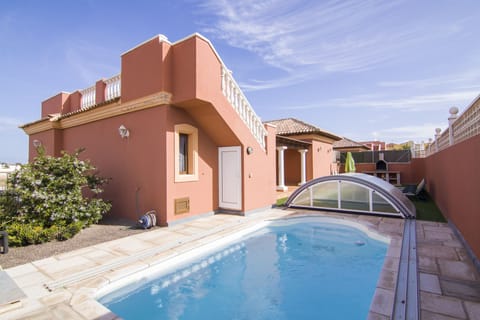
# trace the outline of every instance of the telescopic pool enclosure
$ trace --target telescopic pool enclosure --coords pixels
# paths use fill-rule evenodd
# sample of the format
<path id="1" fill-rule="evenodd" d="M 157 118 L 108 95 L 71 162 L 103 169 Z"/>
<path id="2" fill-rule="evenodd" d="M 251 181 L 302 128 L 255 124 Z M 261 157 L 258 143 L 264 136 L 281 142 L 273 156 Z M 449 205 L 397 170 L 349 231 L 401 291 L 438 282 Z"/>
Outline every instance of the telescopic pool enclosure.
<path id="1" fill-rule="evenodd" d="M 359 173 L 348 173 L 336 175 L 328 176 L 315 179 L 308 182 L 303 185 L 292 194 L 286 202 L 286 206 L 290 207 L 360 213 L 376 215 L 398 216 L 404 218 L 415 218 L 416 214 L 416 209 L 412 202 L 404 195 L 400 189 L 381 179 L 370 175 Z"/>

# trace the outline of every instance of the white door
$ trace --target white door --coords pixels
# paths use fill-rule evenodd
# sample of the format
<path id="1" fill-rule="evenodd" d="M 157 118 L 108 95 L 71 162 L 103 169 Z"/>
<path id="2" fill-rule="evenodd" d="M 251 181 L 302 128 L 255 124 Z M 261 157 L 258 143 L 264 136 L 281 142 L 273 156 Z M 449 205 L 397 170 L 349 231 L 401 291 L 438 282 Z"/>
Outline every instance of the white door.
<path id="1" fill-rule="evenodd" d="M 241 164 L 241 147 L 219 147 L 219 207 L 226 209 L 241 210 L 242 206 L 241 202 L 242 196 Z"/>

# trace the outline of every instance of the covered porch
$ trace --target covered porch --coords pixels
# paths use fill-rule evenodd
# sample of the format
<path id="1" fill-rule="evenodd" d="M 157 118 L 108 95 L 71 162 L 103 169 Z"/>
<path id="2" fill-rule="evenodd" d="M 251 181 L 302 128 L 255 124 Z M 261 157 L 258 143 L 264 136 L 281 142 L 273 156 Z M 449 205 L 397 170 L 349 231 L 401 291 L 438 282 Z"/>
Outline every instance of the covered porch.
<path id="1" fill-rule="evenodd" d="M 305 183 L 307 179 L 307 154 L 309 150 L 311 150 L 312 143 L 282 136 L 276 136 L 277 162 L 277 188 L 276 186 L 277 193 L 288 193 L 288 191 L 293 192 L 292 187 L 297 187 Z"/>

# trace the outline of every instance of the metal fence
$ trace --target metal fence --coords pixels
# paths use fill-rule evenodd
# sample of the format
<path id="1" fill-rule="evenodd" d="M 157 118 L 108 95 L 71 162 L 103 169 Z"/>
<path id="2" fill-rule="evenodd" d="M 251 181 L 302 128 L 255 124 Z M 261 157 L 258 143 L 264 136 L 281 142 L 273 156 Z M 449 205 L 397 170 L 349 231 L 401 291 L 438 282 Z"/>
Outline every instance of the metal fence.
<path id="1" fill-rule="evenodd" d="M 370 151 L 356 152 L 352 152 L 352 155 L 356 163 L 375 163 L 380 160 L 383 153 L 383 160 L 387 162 L 400 163 L 407 163 L 411 161 L 412 155 L 410 150 L 386 150 L 382 151 Z M 346 152 L 341 152 L 339 161 L 345 164 Z"/>

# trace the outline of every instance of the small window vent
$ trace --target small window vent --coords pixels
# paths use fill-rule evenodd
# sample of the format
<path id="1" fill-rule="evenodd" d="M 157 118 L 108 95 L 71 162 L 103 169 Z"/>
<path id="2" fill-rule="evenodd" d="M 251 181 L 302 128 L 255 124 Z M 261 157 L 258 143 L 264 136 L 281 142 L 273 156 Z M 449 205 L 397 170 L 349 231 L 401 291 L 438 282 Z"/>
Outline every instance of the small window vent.
<path id="1" fill-rule="evenodd" d="M 174 200 L 175 202 L 175 215 L 179 214 L 188 213 L 190 208 L 190 204 L 189 197 L 184 197 L 186 198 L 179 198 Z"/>

